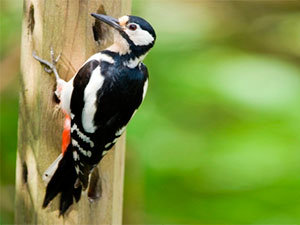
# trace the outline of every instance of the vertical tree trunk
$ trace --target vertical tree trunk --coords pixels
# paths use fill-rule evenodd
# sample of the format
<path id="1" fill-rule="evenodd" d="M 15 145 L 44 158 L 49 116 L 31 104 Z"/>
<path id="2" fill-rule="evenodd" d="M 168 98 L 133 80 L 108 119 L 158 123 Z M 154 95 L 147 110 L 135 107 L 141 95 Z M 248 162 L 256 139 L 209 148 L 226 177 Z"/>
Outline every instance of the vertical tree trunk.
<path id="1" fill-rule="evenodd" d="M 22 75 L 20 81 L 20 108 L 19 117 L 17 167 L 16 178 L 16 199 L 15 222 L 21 224 L 121 224 L 122 218 L 123 185 L 124 167 L 125 141 L 124 134 L 113 149 L 106 155 L 98 167 L 100 172 L 100 180 L 97 187 L 101 187 L 101 197 L 90 204 L 84 192 L 79 203 L 74 205 L 67 216 L 58 218 L 57 199 L 46 209 L 42 210 L 42 203 L 45 192 L 45 186 L 42 180 L 42 175 L 45 170 L 60 153 L 61 137 L 63 125 L 63 114 L 59 111 L 55 111 L 55 103 L 54 99 L 55 81 L 54 77 L 44 72 L 42 66 L 32 58 L 32 52 L 36 51 L 41 58 L 50 60 L 50 47 L 52 46 L 56 54 L 63 53 L 58 64 L 58 72 L 63 79 L 69 80 L 86 59 L 91 55 L 109 45 L 112 41 L 109 29 L 95 20 L 90 14 L 94 12 L 118 17 L 130 13 L 130 0 L 25 0 L 24 5 L 21 63 Z"/>

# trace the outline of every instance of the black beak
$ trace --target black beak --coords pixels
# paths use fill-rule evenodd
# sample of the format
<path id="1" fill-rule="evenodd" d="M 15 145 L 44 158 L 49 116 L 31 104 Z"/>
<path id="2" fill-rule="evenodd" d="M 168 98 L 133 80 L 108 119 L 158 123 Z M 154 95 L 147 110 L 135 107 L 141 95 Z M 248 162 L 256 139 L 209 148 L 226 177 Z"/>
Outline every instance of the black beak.
<path id="1" fill-rule="evenodd" d="M 111 26 L 119 31 L 123 31 L 122 27 L 120 25 L 118 20 L 112 17 L 105 15 L 101 14 L 97 14 L 93 13 L 91 15 L 97 19 L 98 19 L 103 22 Z"/>

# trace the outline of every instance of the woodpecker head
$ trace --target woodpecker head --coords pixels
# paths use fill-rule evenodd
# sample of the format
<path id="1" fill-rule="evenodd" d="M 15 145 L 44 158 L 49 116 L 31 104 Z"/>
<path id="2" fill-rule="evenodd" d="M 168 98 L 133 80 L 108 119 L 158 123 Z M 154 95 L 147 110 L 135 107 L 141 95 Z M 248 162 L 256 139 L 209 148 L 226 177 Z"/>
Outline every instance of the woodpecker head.
<path id="1" fill-rule="evenodd" d="M 120 55 L 127 55 L 128 59 L 134 60 L 135 59 L 140 59 L 140 61 L 145 57 L 147 53 L 153 46 L 155 42 L 156 36 L 155 32 L 151 25 L 147 21 L 142 18 L 135 16 L 123 16 L 118 19 L 105 15 L 92 13 L 91 15 L 97 19 L 109 25 L 115 29 L 114 36 L 114 43 L 117 47 Z"/>

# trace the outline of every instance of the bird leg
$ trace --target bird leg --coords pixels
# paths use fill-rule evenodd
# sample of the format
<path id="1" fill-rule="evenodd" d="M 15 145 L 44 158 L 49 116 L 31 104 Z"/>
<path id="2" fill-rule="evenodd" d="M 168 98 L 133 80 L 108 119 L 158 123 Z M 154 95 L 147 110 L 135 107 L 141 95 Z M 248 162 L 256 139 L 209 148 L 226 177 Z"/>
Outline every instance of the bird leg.
<path id="1" fill-rule="evenodd" d="M 38 61 L 42 64 L 45 65 L 44 70 L 49 74 L 53 72 L 55 76 L 56 80 L 56 89 L 55 94 L 60 100 L 61 93 L 65 83 L 67 83 L 65 81 L 61 79 L 57 71 L 56 65 L 58 61 L 60 58 L 61 54 L 59 54 L 55 59 L 53 49 L 51 46 L 50 54 L 51 58 L 51 62 L 48 61 L 43 59 L 36 55 L 36 52 L 33 51 L 32 56 Z M 62 155 L 64 154 L 67 148 L 70 143 L 70 139 L 71 119 L 69 115 L 65 112 L 64 111 L 65 115 L 64 128 L 62 136 Z M 46 172 L 44 176 L 48 179 L 44 178 L 47 180 L 52 177 L 51 173 L 54 173 L 56 169 L 59 161 L 57 161 L 57 163 L 49 169 Z M 55 108 L 54 114 L 56 114 L 60 108 L 60 106 L 59 106 Z M 51 170 L 52 167 L 56 168 L 55 169 L 55 170 Z"/>
<path id="2" fill-rule="evenodd" d="M 57 71 L 56 65 L 58 61 L 60 58 L 61 54 L 59 54 L 55 59 L 53 49 L 52 46 L 50 50 L 51 62 L 48 61 L 43 59 L 38 56 L 37 56 L 35 51 L 33 51 L 32 56 L 38 61 L 42 64 L 45 65 L 44 70 L 48 73 L 54 73 L 56 80 L 56 85 L 57 85 L 55 93 L 58 99 L 60 99 L 62 88 L 63 90 L 63 86 L 66 82 L 60 78 L 60 77 Z"/>
<path id="3" fill-rule="evenodd" d="M 61 55 L 61 54 L 58 55 L 56 59 L 55 60 L 53 48 L 51 46 L 50 54 L 51 58 L 51 62 L 45 60 L 36 55 L 36 53 L 34 50 L 32 54 L 35 59 L 41 63 L 45 65 L 44 70 L 49 74 L 53 72 L 57 80 L 61 79 L 57 71 L 56 65 Z"/>

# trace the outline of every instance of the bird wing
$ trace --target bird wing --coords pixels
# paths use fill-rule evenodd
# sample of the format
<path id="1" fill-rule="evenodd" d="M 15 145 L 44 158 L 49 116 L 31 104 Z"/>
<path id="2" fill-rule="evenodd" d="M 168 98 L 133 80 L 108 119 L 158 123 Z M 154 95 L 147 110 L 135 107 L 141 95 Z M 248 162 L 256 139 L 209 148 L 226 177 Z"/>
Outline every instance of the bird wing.
<path id="1" fill-rule="evenodd" d="M 106 61 L 90 60 L 78 71 L 73 83 L 74 87 L 71 99 L 70 110 L 71 108 L 71 140 L 75 169 L 82 184 L 84 189 L 88 186 L 88 176 L 93 168 L 99 163 L 105 152 L 113 146 L 122 133 L 130 119 L 141 103 L 143 99 L 144 86 L 147 80 L 148 74 L 144 67 L 142 68 L 130 69 L 126 67 L 120 67 Z"/>

